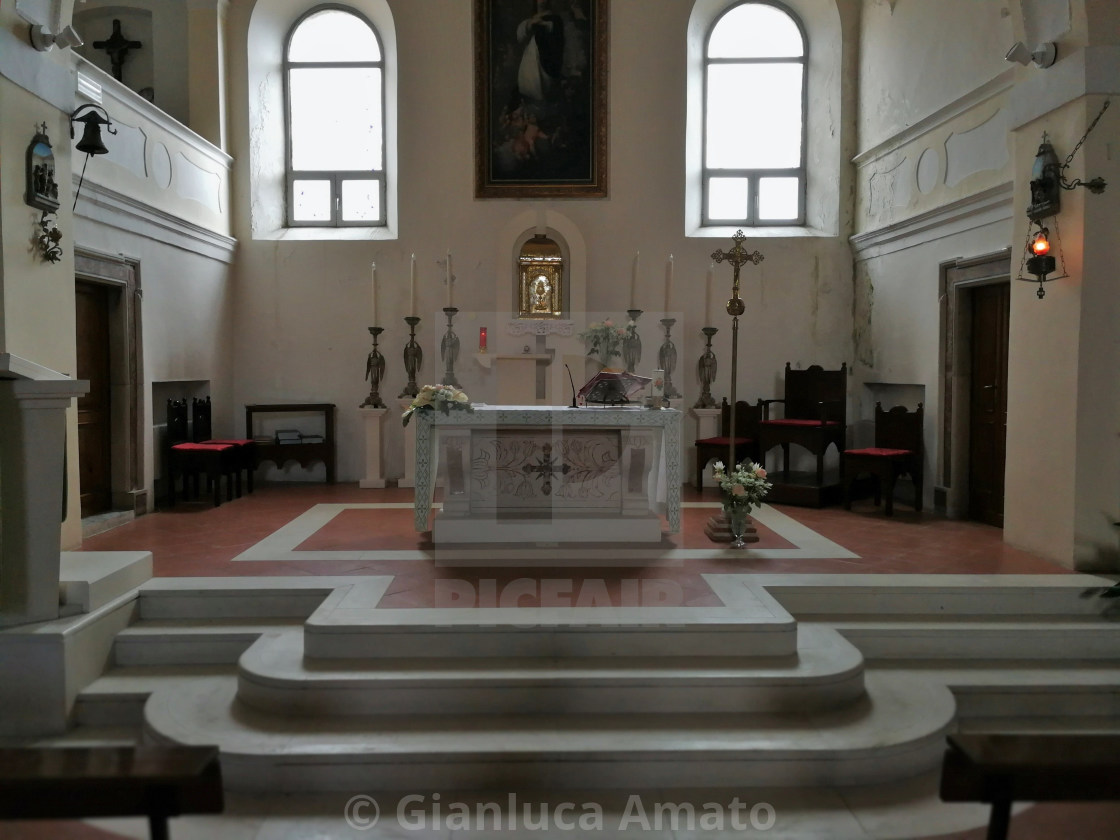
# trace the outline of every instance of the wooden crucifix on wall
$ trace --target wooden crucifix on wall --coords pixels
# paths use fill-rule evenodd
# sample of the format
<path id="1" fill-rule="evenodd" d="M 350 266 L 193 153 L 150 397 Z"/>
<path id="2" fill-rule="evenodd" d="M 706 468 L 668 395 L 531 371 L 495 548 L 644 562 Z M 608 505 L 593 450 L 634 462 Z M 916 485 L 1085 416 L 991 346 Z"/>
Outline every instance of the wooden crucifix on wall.
<path id="1" fill-rule="evenodd" d="M 93 42 L 93 48 L 105 51 L 109 56 L 111 63 L 112 75 L 119 81 L 123 82 L 122 73 L 123 65 L 130 50 L 142 48 L 141 41 L 130 40 L 122 34 L 120 19 L 114 19 L 112 33 L 108 39 Z"/>

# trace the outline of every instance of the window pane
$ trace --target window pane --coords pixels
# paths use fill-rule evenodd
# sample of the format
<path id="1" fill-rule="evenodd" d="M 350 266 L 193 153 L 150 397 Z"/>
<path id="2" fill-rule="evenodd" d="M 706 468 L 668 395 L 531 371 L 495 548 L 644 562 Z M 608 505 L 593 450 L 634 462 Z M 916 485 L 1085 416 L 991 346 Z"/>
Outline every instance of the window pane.
<path id="1" fill-rule="evenodd" d="M 714 220 L 746 220 L 748 216 L 749 182 L 748 178 L 729 178 L 713 177 L 709 179 L 708 200 L 708 218 Z"/>
<path id="2" fill-rule="evenodd" d="M 293 208 L 292 217 L 294 221 L 309 222 L 325 221 L 329 222 L 331 218 L 331 197 L 330 182 L 326 180 L 294 180 L 293 185 Z"/>
<path id="3" fill-rule="evenodd" d="M 341 187 L 342 209 L 342 220 L 350 222 L 357 221 L 375 222 L 380 221 L 379 181 L 374 179 L 367 179 L 355 180 L 343 180 Z"/>
<path id="4" fill-rule="evenodd" d="M 758 215 L 760 220 L 793 220 L 799 218 L 799 202 L 800 182 L 798 178 L 783 177 L 785 178 L 761 178 L 759 184 L 759 196 Z"/>
<path id="5" fill-rule="evenodd" d="M 290 70 L 290 87 L 292 169 L 306 171 L 379 170 L 382 165 L 382 133 L 381 70 L 376 68 L 317 68 Z"/>
<path id="6" fill-rule="evenodd" d="M 329 8 L 311 15 L 303 21 L 293 33 L 290 43 L 288 56 L 290 61 L 328 61 L 332 62 L 379 61 L 381 55 L 375 34 L 366 23 L 351 13 Z"/>
<path id="7" fill-rule="evenodd" d="M 708 46 L 708 57 L 719 58 L 799 57 L 804 55 L 804 40 L 797 25 L 790 16 L 775 7 L 756 3 L 746 3 L 730 10 L 722 17 L 713 29 Z"/>
<path id="8" fill-rule="evenodd" d="M 710 168 L 793 168 L 801 166 L 802 116 L 802 64 L 712 64 L 708 68 L 706 103 L 706 166 Z"/>

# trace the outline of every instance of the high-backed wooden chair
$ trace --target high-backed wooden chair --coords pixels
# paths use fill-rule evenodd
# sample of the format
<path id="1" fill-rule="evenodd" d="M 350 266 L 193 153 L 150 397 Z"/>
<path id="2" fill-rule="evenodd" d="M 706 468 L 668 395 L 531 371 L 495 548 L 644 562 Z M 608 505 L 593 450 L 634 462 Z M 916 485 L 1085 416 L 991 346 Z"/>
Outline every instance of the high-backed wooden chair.
<path id="1" fill-rule="evenodd" d="M 903 406 L 897 406 L 885 412 L 879 402 L 875 409 L 875 447 L 845 450 L 841 464 L 844 489 L 844 506 L 849 510 L 851 506 L 851 484 L 859 475 L 869 473 L 875 478 L 875 505 L 880 505 L 881 496 L 885 495 L 885 515 L 893 516 L 893 495 L 897 477 L 908 474 L 915 485 L 915 511 L 922 511 L 923 489 L 923 405 L 919 403 L 915 412 L 910 412 Z"/>
<path id="2" fill-rule="evenodd" d="M 227 500 L 232 500 L 236 458 L 236 448 L 232 445 L 192 441 L 188 432 L 186 400 L 169 400 L 167 404 L 167 438 L 168 442 L 167 473 L 167 495 L 169 505 L 174 506 L 177 480 L 182 477 L 184 497 L 191 498 L 198 496 L 199 475 L 204 475 L 213 492 L 213 502 L 216 507 L 221 503 L 220 485 L 222 476 L 226 477 L 226 490 Z"/>
<path id="3" fill-rule="evenodd" d="M 824 482 L 824 455 L 830 445 L 835 445 L 838 453 L 843 449 L 846 431 L 846 405 L 847 371 L 845 362 L 839 370 L 826 370 L 815 364 L 803 370 L 794 370 L 788 361 L 785 367 L 784 399 L 762 400 L 764 415 L 759 427 L 760 453 L 764 459 L 769 449 L 781 445 L 784 455 L 782 480 L 789 481 L 790 444 L 799 445 L 816 456 L 816 487 L 822 487 Z M 771 406 L 775 404 L 784 404 L 783 416 L 779 418 L 771 417 Z"/>
<path id="4" fill-rule="evenodd" d="M 736 402 L 736 418 L 734 464 L 728 465 L 729 469 L 747 459 L 758 461 L 759 457 L 758 440 L 758 428 L 762 413 L 761 401 L 755 404 L 740 400 Z M 726 461 L 731 450 L 730 423 L 731 406 L 725 397 L 721 406 L 721 415 L 720 436 L 695 440 L 696 456 L 696 488 L 703 488 L 703 472 L 709 462 L 713 460 Z"/>
<path id="5" fill-rule="evenodd" d="M 193 435 L 194 441 L 202 443 L 234 446 L 235 451 L 232 456 L 236 496 L 241 497 L 241 473 L 245 472 L 247 492 L 253 492 L 253 478 L 256 466 L 255 451 L 255 442 L 251 439 L 216 439 L 212 437 L 212 408 L 211 397 L 195 398 L 192 402 Z"/>

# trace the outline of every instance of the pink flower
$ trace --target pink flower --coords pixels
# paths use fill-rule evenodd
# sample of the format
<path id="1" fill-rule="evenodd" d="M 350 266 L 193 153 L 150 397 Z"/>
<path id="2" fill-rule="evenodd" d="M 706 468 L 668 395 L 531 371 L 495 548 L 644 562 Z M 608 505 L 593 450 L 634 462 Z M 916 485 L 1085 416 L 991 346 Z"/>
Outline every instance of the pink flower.
<path id="1" fill-rule="evenodd" d="M 759 478 L 765 479 L 767 477 L 767 473 L 765 469 L 760 466 L 755 468 L 754 474 Z"/>
<path id="2" fill-rule="evenodd" d="M 734 496 L 742 496 L 746 494 L 746 490 L 744 486 L 740 484 L 736 484 L 732 486 L 731 493 Z"/>

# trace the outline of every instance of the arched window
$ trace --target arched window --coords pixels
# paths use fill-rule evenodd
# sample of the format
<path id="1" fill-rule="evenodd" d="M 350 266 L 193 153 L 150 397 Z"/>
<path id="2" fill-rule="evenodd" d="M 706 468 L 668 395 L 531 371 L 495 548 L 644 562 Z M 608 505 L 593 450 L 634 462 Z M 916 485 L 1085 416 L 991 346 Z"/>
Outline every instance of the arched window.
<path id="1" fill-rule="evenodd" d="M 731 7 L 716 19 L 705 41 L 704 62 L 702 196 L 702 224 L 707 225 L 747 225 L 754 226 L 803 224 L 805 219 L 806 153 L 806 38 L 800 21 L 782 6 L 765 2 L 743 2 Z"/>
<path id="2" fill-rule="evenodd" d="M 323 6 L 312 10 L 299 19 L 289 34 L 284 59 L 285 94 L 287 121 L 287 223 L 291 226 L 382 226 L 386 224 L 384 61 L 379 35 L 370 22 L 354 11 L 340 6 Z"/>

